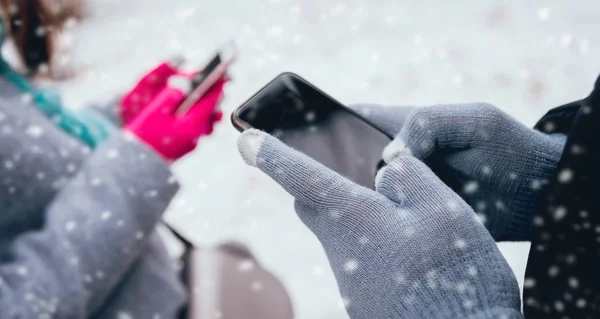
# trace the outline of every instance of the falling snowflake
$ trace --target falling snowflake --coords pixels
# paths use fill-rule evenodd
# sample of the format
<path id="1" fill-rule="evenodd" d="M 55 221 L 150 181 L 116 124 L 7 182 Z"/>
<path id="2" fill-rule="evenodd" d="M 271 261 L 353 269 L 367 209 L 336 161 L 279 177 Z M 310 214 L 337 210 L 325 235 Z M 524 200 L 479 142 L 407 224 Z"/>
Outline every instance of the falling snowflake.
<path id="1" fill-rule="evenodd" d="M 105 276 L 104 272 L 100 271 L 97 271 L 96 274 L 96 278 L 99 279 L 103 279 Z"/>
<path id="2" fill-rule="evenodd" d="M 263 289 L 263 283 L 259 281 L 254 281 L 251 285 L 252 290 L 257 291 L 259 291 Z"/>
<path id="3" fill-rule="evenodd" d="M 106 220 L 110 218 L 112 214 L 110 211 L 104 211 L 101 215 L 101 219 L 104 220 Z"/>
<path id="4" fill-rule="evenodd" d="M 581 298 L 576 301 L 576 306 L 579 308 L 583 308 L 585 307 L 587 303 L 585 299 L 584 299 Z"/>
<path id="5" fill-rule="evenodd" d="M 567 183 L 571 181 L 573 177 L 573 171 L 569 169 L 563 169 L 560 173 L 559 171 L 558 180 L 562 183 Z"/>
<path id="6" fill-rule="evenodd" d="M 4 167 L 8 170 L 12 170 L 14 167 L 14 163 L 12 161 L 8 160 L 7 159 L 4 163 Z"/>
<path id="7" fill-rule="evenodd" d="M 475 304 L 474 301 L 470 300 L 467 300 L 463 302 L 463 306 L 468 309 L 472 308 L 474 305 Z"/>
<path id="8" fill-rule="evenodd" d="M 135 238 L 139 240 L 140 240 L 144 237 L 144 233 L 142 231 L 138 231 L 137 233 L 136 231 Z"/>
<path id="9" fill-rule="evenodd" d="M 351 260 L 346 261 L 343 266 L 344 271 L 351 274 L 355 272 L 358 269 L 359 265 L 358 261 L 354 259 L 349 259 Z"/>
<path id="10" fill-rule="evenodd" d="M 548 20 L 548 19 L 550 16 L 551 11 L 550 10 L 548 7 L 542 7 L 538 9 L 537 14 L 538 19 L 542 21 Z"/>
<path id="11" fill-rule="evenodd" d="M 238 265 L 238 271 L 243 272 L 247 272 L 255 268 L 255 263 L 251 260 L 243 260 L 245 261 L 241 261 Z"/>
<path id="12" fill-rule="evenodd" d="M 478 182 L 474 181 L 473 181 L 466 183 L 463 190 L 465 194 L 472 194 L 476 192 L 478 190 L 479 186 Z"/>
<path id="13" fill-rule="evenodd" d="M 539 180 L 535 179 L 531 181 L 531 187 L 533 190 L 537 190 L 541 189 L 542 185 L 542 182 Z"/>
<path id="14" fill-rule="evenodd" d="M 578 288 L 579 284 L 579 282 L 577 278 L 573 277 L 569 278 L 568 282 L 570 287 L 574 289 Z"/>
<path id="15" fill-rule="evenodd" d="M 454 246 L 459 249 L 463 249 L 467 247 L 467 245 L 466 241 L 462 239 L 458 239 L 457 241 L 456 239 Z"/>
<path id="16" fill-rule="evenodd" d="M 69 163 L 66 168 L 68 172 L 74 172 L 76 170 L 76 166 L 74 164 L 70 163 Z"/>
<path id="17" fill-rule="evenodd" d="M 567 213 L 567 209 L 563 206 L 560 206 L 556 208 L 553 213 L 553 216 L 556 221 L 560 221 L 561 220 L 565 217 Z"/>
<path id="18" fill-rule="evenodd" d="M 28 269 L 26 267 L 20 266 L 18 267 L 17 267 L 16 271 L 18 275 L 22 276 L 26 276 L 28 272 Z"/>
<path id="19" fill-rule="evenodd" d="M 71 232 L 75 229 L 76 225 L 77 224 L 73 221 L 68 221 L 65 225 L 65 229 L 67 232 Z"/>
<path id="20" fill-rule="evenodd" d="M 556 277 L 558 274 L 560 270 L 558 266 L 551 266 L 550 268 L 549 266 L 548 272 L 549 276 L 554 277 Z"/>
<path id="21" fill-rule="evenodd" d="M 559 312 L 565 311 L 564 310 L 565 306 L 564 305 L 561 301 L 556 301 L 554 304 L 554 308 Z"/>
<path id="22" fill-rule="evenodd" d="M 531 288 L 535 287 L 536 283 L 535 279 L 531 278 L 526 278 L 524 282 L 524 288 Z"/>
<path id="23" fill-rule="evenodd" d="M 359 242 L 361 245 L 365 245 L 369 243 L 369 241 L 370 241 L 368 237 L 364 236 L 362 236 L 361 238 L 360 236 Z"/>
<path id="24" fill-rule="evenodd" d="M 133 319 L 133 317 L 129 312 L 125 311 L 119 311 L 117 314 L 116 318 L 119 319 Z"/>
<path id="25" fill-rule="evenodd" d="M 314 266 L 312 270 L 312 273 L 315 275 L 320 276 L 324 274 L 324 271 L 322 267 L 318 266 Z"/>
<path id="26" fill-rule="evenodd" d="M 106 155 L 108 159 L 114 159 L 118 157 L 119 155 L 118 151 L 116 149 L 112 149 L 107 151 Z"/>
<path id="27" fill-rule="evenodd" d="M 34 138 L 39 138 L 44 133 L 43 129 L 39 126 L 35 125 L 30 125 L 26 130 L 26 134 Z"/>

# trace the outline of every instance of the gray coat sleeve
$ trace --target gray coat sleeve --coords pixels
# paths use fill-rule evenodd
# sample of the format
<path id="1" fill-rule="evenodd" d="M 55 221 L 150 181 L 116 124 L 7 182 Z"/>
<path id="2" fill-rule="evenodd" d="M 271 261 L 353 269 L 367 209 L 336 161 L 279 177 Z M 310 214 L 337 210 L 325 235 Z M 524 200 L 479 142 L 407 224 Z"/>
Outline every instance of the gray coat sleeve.
<path id="1" fill-rule="evenodd" d="M 0 318 L 83 318 L 97 310 L 147 244 L 145 237 L 150 234 L 178 188 L 166 164 L 139 142 L 119 134 L 102 144 L 84 164 L 79 173 L 66 185 L 62 188 L 46 211 L 46 223 L 40 231 L 27 233 L 17 238 L 12 245 L 13 259 L 8 263 L 0 265 Z"/>
<path id="2" fill-rule="evenodd" d="M 84 109 L 97 113 L 105 117 L 106 119 L 117 127 L 123 126 L 120 113 L 120 103 L 121 95 L 118 95 L 107 101 L 95 103 L 85 106 Z"/>

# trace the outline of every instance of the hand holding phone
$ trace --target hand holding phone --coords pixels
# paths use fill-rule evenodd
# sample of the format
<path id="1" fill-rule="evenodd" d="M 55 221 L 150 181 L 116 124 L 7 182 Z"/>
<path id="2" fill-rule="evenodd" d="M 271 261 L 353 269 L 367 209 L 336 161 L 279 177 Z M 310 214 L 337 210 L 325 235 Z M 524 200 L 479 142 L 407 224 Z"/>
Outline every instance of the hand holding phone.
<path id="1" fill-rule="evenodd" d="M 338 102 L 297 75 L 285 72 L 277 77 L 232 113 L 232 123 L 239 131 L 254 128 L 264 131 L 278 138 L 291 147 L 311 157 L 331 169 L 357 183 L 369 188 L 373 188 L 375 175 L 380 166 L 383 149 L 388 145 L 392 138 L 374 126 L 357 113 Z"/>
<path id="2" fill-rule="evenodd" d="M 193 88 L 191 92 L 177 110 L 176 114 L 180 115 L 184 114 L 212 87 L 226 76 L 227 68 L 234 62 L 237 55 L 237 49 L 234 42 L 230 41 L 221 47 L 210 61 L 206 64 L 204 68 L 191 79 L 191 83 Z"/>

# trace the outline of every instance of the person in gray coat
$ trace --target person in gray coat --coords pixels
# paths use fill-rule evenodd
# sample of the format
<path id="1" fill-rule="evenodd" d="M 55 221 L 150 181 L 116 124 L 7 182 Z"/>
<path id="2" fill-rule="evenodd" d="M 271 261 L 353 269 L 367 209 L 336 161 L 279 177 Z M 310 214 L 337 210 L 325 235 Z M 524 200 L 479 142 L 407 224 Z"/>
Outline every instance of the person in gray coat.
<path id="1" fill-rule="evenodd" d="M 8 68 L 3 68 L 0 85 L 0 318 L 175 318 L 186 301 L 185 290 L 161 240 L 155 232 L 155 227 L 178 188 L 167 164 L 153 146 L 131 135 L 125 135 L 118 131 L 93 150 L 81 140 L 68 133 L 42 112 L 35 94 L 23 92 L 23 82 L 18 82 Z M 25 27 L 14 18 L 7 25 Z M 21 4 L 39 4 L 25 1 Z"/>

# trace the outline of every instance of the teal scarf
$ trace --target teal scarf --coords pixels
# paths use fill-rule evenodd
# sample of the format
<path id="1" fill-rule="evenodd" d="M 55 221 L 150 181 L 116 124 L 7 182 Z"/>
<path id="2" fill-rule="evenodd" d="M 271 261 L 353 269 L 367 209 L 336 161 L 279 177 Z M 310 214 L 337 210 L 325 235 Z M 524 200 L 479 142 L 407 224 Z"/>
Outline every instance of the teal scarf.
<path id="1" fill-rule="evenodd" d="M 39 89 L 32 85 L 26 77 L 16 72 L 0 57 L 0 75 L 16 87 L 25 94 L 30 94 L 37 109 L 56 123 L 56 125 L 69 134 L 77 138 L 92 148 L 97 147 L 100 143 L 108 138 L 117 128 L 111 122 L 98 112 L 88 108 L 77 110 L 70 110 L 63 107 L 59 94 L 53 90 Z M 5 35 L 4 26 L 0 19 L 0 43 L 2 43 Z"/>

